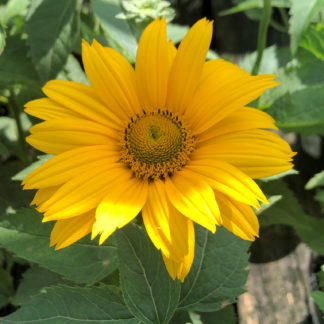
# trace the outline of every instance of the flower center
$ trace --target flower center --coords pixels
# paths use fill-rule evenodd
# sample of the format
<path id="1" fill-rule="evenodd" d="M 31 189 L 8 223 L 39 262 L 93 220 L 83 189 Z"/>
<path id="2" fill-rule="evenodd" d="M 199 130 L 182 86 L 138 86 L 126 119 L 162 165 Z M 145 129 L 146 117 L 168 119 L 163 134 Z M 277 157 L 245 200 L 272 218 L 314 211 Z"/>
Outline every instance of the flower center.
<path id="1" fill-rule="evenodd" d="M 190 159 L 190 155 L 195 148 L 195 141 L 193 137 L 177 116 L 168 111 L 159 110 L 155 112 L 146 113 L 145 110 L 142 115 L 138 115 L 134 118 L 131 118 L 131 121 L 125 129 L 121 143 L 122 148 L 121 153 L 121 159 L 133 172 L 136 177 L 145 180 L 152 181 L 157 178 L 164 179 L 168 176 L 172 176 L 174 172 L 180 170 Z"/>

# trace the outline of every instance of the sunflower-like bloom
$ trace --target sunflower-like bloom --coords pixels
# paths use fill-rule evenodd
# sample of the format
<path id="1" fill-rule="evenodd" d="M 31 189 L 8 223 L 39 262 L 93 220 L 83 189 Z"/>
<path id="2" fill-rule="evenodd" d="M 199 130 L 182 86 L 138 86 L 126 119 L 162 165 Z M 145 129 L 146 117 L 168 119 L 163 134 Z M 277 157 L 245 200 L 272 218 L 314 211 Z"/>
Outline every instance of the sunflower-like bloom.
<path id="1" fill-rule="evenodd" d="M 47 97 L 26 103 L 26 112 L 45 121 L 32 127 L 27 142 L 37 149 L 55 156 L 27 176 L 23 183 L 25 189 L 38 189 L 33 202 L 44 215 L 43 221 L 56 221 L 51 234 L 51 244 L 58 249 L 68 246 L 91 232 L 92 238 L 100 235 L 99 244 L 103 243 L 115 230 L 129 224 L 141 211 L 145 228 L 155 247 L 161 251 L 167 269 L 171 277 L 183 281 L 193 262 L 195 241 L 194 222 L 213 232 L 221 225 L 245 240 L 253 240 L 258 234 L 259 224 L 252 207 L 259 208 L 259 201 L 268 202 L 258 185 L 251 179 L 270 176 L 290 169 L 293 153 L 288 144 L 270 129 L 276 129 L 273 119 L 264 112 L 245 106 L 269 88 L 276 86 L 273 75 L 252 76 L 237 66 L 220 59 L 204 62 L 212 38 L 212 23 L 203 18 L 189 30 L 177 50 L 167 36 L 165 19 L 156 19 L 144 31 L 138 46 L 135 70 L 125 58 L 112 48 L 104 47 L 94 40 L 91 45 L 84 41 L 82 45 L 82 57 L 86 74 L 91 86 L 69 81 L 50 81 L 42 89 Z"/>

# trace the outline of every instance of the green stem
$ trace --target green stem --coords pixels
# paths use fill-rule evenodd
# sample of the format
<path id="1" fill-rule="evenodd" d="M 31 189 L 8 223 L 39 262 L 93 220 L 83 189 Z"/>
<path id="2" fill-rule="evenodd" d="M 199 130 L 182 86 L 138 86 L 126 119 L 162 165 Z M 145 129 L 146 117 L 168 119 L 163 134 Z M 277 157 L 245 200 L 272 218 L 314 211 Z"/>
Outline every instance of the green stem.
<path id="1" fill-rule="evenodd" d="M 285 26 L 284 26 L 273 20 L 270 20 L 270 26 L 274 28 L 276 30 L 283 33 L 288 33 L 288 28 Z"/>
<path id="2" fill-rule="evenodd" d="M 28 162 L 27 146 L 26 145 L 25 138 L 22 126 L 21 121 L 19 110 L 19 109 L 14 99 L 14 90 L 10 90 L 10 94 L 8 103 L 11 110 L 14 118 L 16 122 L 18 133 L 18 142 L 20 147 L 21 153 L 21 158 L 23 162 Z"/>
<path id="3" fill-rule="evenodd" d="M 262 16 L 259 27 L 258 36 L 257 53 L 257 57 L 252 70 L 252 75 L 257 75 L 259 70 L 262 59 L 264 49 L 266 45 L 267 33 L 271 15 L 271 1 L 269 0 L 263 0 L 264 5 L 263 6 L 263 11 Z"/>
<path id="4" fill-rule="evenodd" d="M 286 8 L 279 8 L 279 10 L 282 20 L 284 23 L 287 29 L 289 28 L 289 18 L 285 9 Z"/>

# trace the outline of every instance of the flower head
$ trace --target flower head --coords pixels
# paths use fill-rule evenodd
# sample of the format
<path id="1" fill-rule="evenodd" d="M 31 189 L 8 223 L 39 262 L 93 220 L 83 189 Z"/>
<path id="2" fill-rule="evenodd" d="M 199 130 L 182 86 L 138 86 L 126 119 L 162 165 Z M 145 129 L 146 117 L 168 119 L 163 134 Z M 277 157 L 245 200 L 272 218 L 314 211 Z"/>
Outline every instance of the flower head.
<path id="1" fill-rule="evenodd" d="M 197 22 L 183 39 L 178 49 L 167 39 L 165 19 L 156 19 L 145 30 L 139 42 L 135 70 L 117 51 L 102 46 L 94 40 L 91 46 L 83 41 L 82 53 L 85 70 L 91 86 L 68 81 L 50 81 L 42 88 L 47 97 L 26 103 L 26 112 L 45 121 L 32 127 L 27 141 L 37 149 L 55 156 L 27 176 L 23 182 L 25 189 L 38 189 L 33 202 L 44 215 L 44 221 L 56 221 L 51 236 L 51 243 L 58 249 L 66 247 L 91 232 L 93 238 L 100 235 L 100 245 L 117 229 L 132 221 L 141 211 L 146 230 L 156 248 L 161 250 L 168 271 L 172 277 L 183 281 L 193 262 L 195 241 L 194 222 L 214 232 L 220 224 L 245 240 L 253 240 L 258 234 L 259 226 L 257 218 L 251 207 L 259 208 L 259 201 L 266 202 L 266 198 L 253 179 L 273 175 L 290 169 L 293 153 L 287 143 L 269 129 L 276 129 L 273 119 L 264 112 L 245 106 L 269 88 L 276 86 L 273 75 L 252 76 L 237 66 L 220 59 L 204 62 L 212 37 L 212 23 L 204 19 Z"/>

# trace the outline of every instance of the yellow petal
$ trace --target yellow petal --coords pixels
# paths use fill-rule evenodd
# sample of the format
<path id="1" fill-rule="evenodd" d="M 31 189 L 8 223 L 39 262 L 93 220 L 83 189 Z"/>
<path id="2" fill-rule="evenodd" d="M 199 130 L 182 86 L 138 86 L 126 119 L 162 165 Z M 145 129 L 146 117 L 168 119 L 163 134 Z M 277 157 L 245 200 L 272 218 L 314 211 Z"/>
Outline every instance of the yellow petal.
<path id="1" fill-rule="evenodd" d="M 162 254 L 164 262 L 169 274 L 170 274 L 171 278 L 175 279 L 177 278 L 182 282 L 184 282 L 185 277 L 186 277 L 190 270 L 194 259 L 195 241 L 194 231 L 192 231 L 192 235 L 190 239 L 189 240 L 189 246 L 188 253 L 186 254 L 181 262 L 174 261 L 173 259 L 168 258 L 163 254 Z"/>
<path id="2" fill-rule="evenodd" d="M 189 241 L 194 235 L 194 229 L 192 221 L 186 217 L 182 215 L 172 206 L 168 200 L 165 191 L 164 184 L 161 180 L 157 180 L 149 184 L 148 193 L 148 198 L 142 212 L 144 224 L 149 235 L 156 248 L 161 250 L 164 255 L 175 261 L 181 262 L 188 251 L 190 243 Z"/>
<path id="3" fill-rule="evenodd" d="M 227 163 L 215 160 L 202 160 L 193 160 L 187 168 L 195 172 L 206 179 L 206 180 L 212 188 L 225 194 L 231 197 L 235 200 L 251 205 L 257 208 L 260 206 L 258 200 L 265 202 L 268 201 L 258 186 L 253 180 L 238 169 Z"/>
<path id="4" fill-rule="evenodd" d="M 41 99 L 32 100 L 25 104 L 25 112 L 30 115 L 44 120 L 72 118 L 83 118 L 83 116 L 77 112 L 71 110 L 67 108 L 62 106 L 54 101 L 48 98 L 39 98 Z"/>
<path id="5" fill-rule="evenodd" d="M 167 41 L 166 22 L 165 18 L 157 18 L 146 27 L 140 39 L 137 52 L 135 69 L 136 75 L 137 87 L 142 108 L 149 110 L 156 108 L 164 108 L 166 100 L 168 79 L 170 66 L 169 61 L 169 45 Z"/>
<path id="6" fill-rule="evenodd" d="M 259 223 L 257 218 L 254 212 L 251 207 L 245 204 L 240 203 L 225 196 L 218 192 L 216 192 L 215 194 L 222 215 L 223 221 L 223 226 L 225 227 L 234 234 L 246 240 L 254 241 L 255 237 L 258 237 L 259 229 Z"/>
<path id="7" fill-rule="evenodd" d="M 167 178 L 165 182 L 166 193 L 173 206 L 182 214 L 197 223 L 213 232 L 216 232 L 216 223 L 218 226 L 221 222 L 219 210 L 215 198 L 214 193 L 210 186 L 196 174 L 186 168 L 174 174 L 172 178 Z"/>
<path id="8" fill-rule="evenodd" d="M 235 111 L 225 118 L 198 136 L 197 137 L 197 141 L 202 142 L 228 133 L 232 133 L 244 131 L 252 129 L 262 128 L 267 129 L 277 129 L 274 123 L 274 119 L 266 113 L 258 109 L 252 108 L 244 107 Z"/>
<path id="9" fill-rule="evenodd" d="M 252 178 L 266 177 L 286 171 L 292 168 L 291 160 L 295 154 L 287 143 L 276 134 L 272 132 L 264 130 L 250 130 L 240 132 L 227 134 L 213 138 L 209 141 L 204 142 L 192 155 L 192 159 L 212 159 L 226 162 L 238 168 Z"/>
<path id="10" fill-rule="evenodd" d="M 146 201 L 147 197 L 148 185 L 146 181 L 140 181 L 136 178 L 122 179 L 119 177 L 112 185 L 111 190 L 109 190 L 107 194 L 100 203 L 96 210 L 96 220 L 93 226 L 92 233 L 92 238 L 93 238 L 100 234 L 99 244 L 101 244 L 118 228 L 120 228 L 126 225 L 138 215 Z"/>
<path id="11" fill-rule="evenodd" d="M 237 66 L 221 59 L 209 61 L 205 64 L 198 88 L 194 96 L 188 105 L 185 116 L 190 122 L 192 126 L 192 133 L 199 134 L 211 127 L 236 110 L 246 105 L 261 95 L 267 89 L 276 86 L 278 82 L 271 81 L 276 75 L 266 75 L 252 76 Z"/>
<path id="12" fill-rule="evenodd" d="M 210 45 L 212 34 L 212 23 L 205 19 L 201 19 L 191 28 L 180 44 L 170 72 L 167 99 L 167 108 L 172 109 L 172 111 L 182 114 L 186 109 L 192 99 L 194 93 L 199 82 L 208 50 Z"/>
<path id="13" fill-rule="evenodd" d="M 94 89 L 89 86 L 75 82 L 60 80 L 53 80 L 46 83 L 42 90 L 49 98 L 57 104 L 58 108 L 51 106 L 52 109 L 57 110 L 62 109 L 60 106 L 73 113 L 80 115 L 84 118 L 106 125 L 115 129 L 119 129 L 122 125 L 121 121 L 117 114 L 111 111 L 108 106 L 107 102 L 102 102 Z"/>
<path id="14" fill-rule="evenodd" d="M 100 166 L 111 163 L 116 163 L 120 158 L 118 151 L 111 151 L 108 146 L 100 145 L 93 146 L 82 147 L 67 151 L 54 157 L 47 161 L 35 170 L 26 176 L 23 182 L 25 186 L 24 189 L 45 188 L 60 185 L 85 172 L 90 169 L 94 169 Z"/>
<path id="15" fill-rule="evenodd" d="M 56 222 L 51 233 L 50 246 L 56 245 L 55 250 L 61 249 L 66 247 L 72 244 L 77 241 L 91 232 L 92 226 L 95 220 L 95 211 L 93 210 L 81 215 L 68 219 L 60 220 Z"/>
<path id="16" fill-rule="evenodd" d="M 52 197 L 41 205 L 38 211 L 45 212 L 43 221 L 59 220 L 80 215 L 87 212 L 92 209 L 96 208 L 102 199 L 106 196 L 109 191 L 114 190 L 112 183 L 116 179 L 127 176 L 131 177 L 131 172 L 118 163 L 99 167 L 95 169 L 92 168 L 67 182 L 58 189 Z"/>
<path id="17" fill-rule="evenodd" d="M 98 145 L 107 145 L 115 149 L 119 148 L 117 140 L 118 133 L 115 131 L 97 123 L 91 121 L 80 119 L 65 119 L 63 120 L 51 120 L 40 123 L 34 126 L 30 129 L 31 135 L 25 139 L 31 145 L 43 152 L 55 155 L 81 146 Z"/>
<path id="18" fill-rule="evenodd" d="M 37 190 L 37 192 L 34 197 L 30 205 L 40 205 L 45 201 L 47 200 L 58 190 L 59 186 L 55 186 L 57 187 L 51 187 Z"/>
<path id="19" fill-rule="evenodd" d="M 120 119 L 126 122 L 137 113 L 142 112 L 136 92 L 135 73 L 131 65 L 123 56 L 113 49 L 111 48 L 101 46 L 95 39 L 91 45 L 84 41 L 82 43 L 82 57 L 85 70 L 88 78 L 91 84 L 103 103 L 108 106 L 113 113 L 119 116 Z"/>

